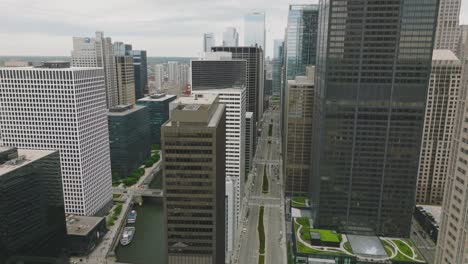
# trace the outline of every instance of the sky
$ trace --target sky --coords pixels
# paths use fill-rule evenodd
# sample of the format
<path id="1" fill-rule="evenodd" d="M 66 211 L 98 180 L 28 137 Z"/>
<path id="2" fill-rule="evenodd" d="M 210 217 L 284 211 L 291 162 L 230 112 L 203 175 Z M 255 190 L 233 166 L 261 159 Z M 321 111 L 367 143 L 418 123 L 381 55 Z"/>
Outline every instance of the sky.
<path id="1" fill-rule="evenodd" d="M 267 37 L 266 52 L 270 57 L 273 52 L 273 39 L 283 39 L 287 20 L 288 4 L 318 3 L 318 0 L 157 0 L 16 0 L 0 0 L 0 56 L 69 56 L 72 48 L 72 36 L 85 36 L 92 37 L 97 30 L 105 32 L 105 36 L 111 37 L 113 41 L 120 41 L 132 44 L 134 49 L 140 49 L 147 50 L 148 56 L 162 56 L 195 57 L 200 55 L 203 47 L 203 32 L 214 32 L 217 45 L 222 45 L 222 34 L 226 27 L 236 27 L 240 35 L 240 44 L 243 44 L 243 16 L 252 10 L 260 10 L 266 12 L 266 23 Z M 461 24 L 468 24 L 468 0 L 463 0 L 461 12 Z"/>

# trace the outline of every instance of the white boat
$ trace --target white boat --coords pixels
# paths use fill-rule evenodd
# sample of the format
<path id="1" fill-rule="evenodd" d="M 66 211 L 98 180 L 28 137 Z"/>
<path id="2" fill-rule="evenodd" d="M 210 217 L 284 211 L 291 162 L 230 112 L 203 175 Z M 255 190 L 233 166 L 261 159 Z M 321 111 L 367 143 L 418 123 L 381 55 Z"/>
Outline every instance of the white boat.
<path id="1" fill-rule="evenodd" d="M 134 210 L 132 210 L 128 215 L 127 219 L 127 223 L 132 224 L 136 222 L 137 212 Z"/>
<path id="2" fill-rule="evenodd" d="M 125 228 L 123 232 L 122 237 L 120 240 L 120 244 L 123 246 L 130 244 L 134 236 L 136 230 L 135 227 L 125 227 Z"/>

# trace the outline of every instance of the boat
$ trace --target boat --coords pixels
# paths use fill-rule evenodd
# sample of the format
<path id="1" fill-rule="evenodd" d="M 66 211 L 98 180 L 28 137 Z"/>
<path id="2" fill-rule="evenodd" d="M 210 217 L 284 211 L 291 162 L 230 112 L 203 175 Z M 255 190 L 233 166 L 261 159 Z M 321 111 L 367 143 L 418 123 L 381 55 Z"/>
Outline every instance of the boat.
<path id="1" fill-rule="evenodd" d="M 134 210 L 132 210 L 128 215 L 127 219 L 127 223 L 130 224 L 132 224 L 136 222 L 137 212 Z"/>
<path id="2" fill-rule="evenodd" d="M 123 232 L 122 237 L 120 240 L 120 244 L 123 246 L 130 244 L 134 236 L 135 232 L 135 227 L 125 227 Z"/>

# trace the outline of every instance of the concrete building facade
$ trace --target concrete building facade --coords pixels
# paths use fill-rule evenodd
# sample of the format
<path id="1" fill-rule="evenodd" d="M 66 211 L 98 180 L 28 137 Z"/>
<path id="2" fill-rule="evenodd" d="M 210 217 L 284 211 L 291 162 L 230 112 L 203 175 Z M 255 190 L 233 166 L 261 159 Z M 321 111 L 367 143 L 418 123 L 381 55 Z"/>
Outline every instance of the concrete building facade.
<path id="1" fill-rule="evenodd" d="M 416 201 L 418 204 L 441 205 L 443 199 L 446 179 L 450 173 L 451 151 L 452 151 L 457 119 L 457 107 L 461 96 L 462 82 L 461 78 L 462 72 L 461 62 L 451 50 L 434 50 L 433 53 L 431 77 L 429 83 L 420 157 L 416 195 Z"/>
<path id="2" fill-rule="evenodd" d="M 116 65 L 114 51 L 112 41 L 110 37 L 104 37 L 104 32 L 96 32 L 95 38 L 85 37 L 73 37 L 73 49 L 71 53 L 71 63 L 73 67 L 102 67 L 104 70 L 106 93 L 106 99 L 107 107 L 110 108 L 118 105 L 118 91 L 116 73 Z"/>
<path id="3" fill-rule="evenodd" d="M 118 89 L 118 104 L 122 105 L 135 104 L 135 86 L 134 73 L 133 58 L 130 56 L 115 56 L 116 64 L 117 85 Z"/>
<path id="4" fill-rule="evenodd" d="M 68 63 L 57 63 L 53 62 L 38 67 L 0 68 L 0 125 L 3 144 L 7 146 L 14 146 L 22 148 L 60 150 L 60 157 L 63 185 L 65 212 L 69 214 L 82 215 L 92 215 L 101 214 L 107 211 L 112 203 L 111 186 L 112 188 L 106 101 L 106 96 L 104 72 L 102 68 L 70 68 Z"/>
<path id="5" fill-rule="evenodd" d="M 314 108 L 314 103 L 316 92 L 314 82 L 314 75 L 315 67 L 312 66 L 307 69 L 312 72 L 309 77 L 303 76 L 296 76 L 295 80 L 288 80 L 288 93 L 285 98 L 285 118 L 284 122 L 286 127 L 283 135 L 285 150 L 283 156 L 283 166 L 285 178 L 285 194 L 291 197 L 298 196 L 307 197 L 310 186 L 310 175 L 312 172 L 311 161 L 313 132 L 314 132 L 313 124 L 314 112 L 317 112 Z"/>
<path id="6" fill-rule="evenodd" d="M 245 173 L 245 161 L 244 157 L 245 149 L 245 132 L 246 122 L 245 118 L 246 110 L 246 92 L 245 87 L 240 87 L 238 88 L 219 89 L 200 91 L 193 91 L 192 94 L 201 96 L 214 94 L 218 96 L 220 103 L 225 105 L 226 117 L 226 160 L 225 164 L 226 170 L 226 177 L 230 179 L 235 186 L 235 211 L 234 226 L 237 227 L 241 208 L 241 201 L 243 196 Z"/>
<path id="7" fill-rule="evenodd" d="M 461 0 L 440 0 L 439 3 L 438 19 L 434 47 L 434 49 L 448 49 L 455 53 L 457 52 L 461 33 L 460 25 L 459 24 L 460 16 Z"/>
<path id="8" fill-rule="evenodd" d="M 225 263 L 225 161 L 226 123 L 225 106 L 219 103 L 217 95 L 204 95 L 202 96 L 182 97 L 172 103 L 171 118 L 162 126 L 162 146 L 163 178 L 166 236 L 168 259 L 168 264 L 214 264 Z"/>

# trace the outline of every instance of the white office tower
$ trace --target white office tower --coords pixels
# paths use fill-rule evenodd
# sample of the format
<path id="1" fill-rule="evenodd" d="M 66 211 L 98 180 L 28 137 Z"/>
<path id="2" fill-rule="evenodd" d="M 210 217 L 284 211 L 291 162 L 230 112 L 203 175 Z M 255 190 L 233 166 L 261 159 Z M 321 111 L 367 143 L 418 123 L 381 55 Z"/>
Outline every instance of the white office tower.
<path id="1" fill-rule="evenodd" d="M 254 11 L 245 15 L 244 20 L 244 46 L 253 46 L 257 45 L 262 47 L 265 55 L 265 41 L 266 37 L 265 22 L 265 12 Z"/>
<path id="2" fill-rule="evenodd" d="M 101 215 L 107 211 L 112 204 L 112 185 L 110 159 L 104 73 L 102 68 L 75 68 L 64 62 L 45 63 L 40 67 L 0 68 L 0 125 L 3 144 L 20 148 L 60 150 L 60 154 L 65 210 L 66 214 L 83 215 Z"/>
<path id="3" fill-rule="evenodd" d="M 164 68 L 162 64 L 158 64 L 156 65 L 155 66 L 155 85 L 156 93 L 157 93 L 161 92 L 164 79 Z"/>
<path id="4" fill-rule="evenodd" d="M 461 96 L 462 79 L 461 81 L 462 68 L 460 60 L 449 50 L 434 50 L 433 53 L 431 77 L 429 83 L 421 148 L 417 183 L 416 198 L 416 203 L 421 204 L 440 205 L 444 196 L 444 188 L 451 166 L 451 152 L 454 147 L 452 143 L 457 125 L 457 106 Z"/>
<path id="5" fill-rule="evenodd" d="M 232 254 L 235 237 L 235 220 L 234 222 L 235 216 L 235 185 L 231 178 L 227 177 L 226 180 L 225 210 L 225 237 L 226 255 L 227 263 L 231 263 L 229 261 Z"/>
<path id="6" fill-rule="evenodd" d="M 211 52 L 211 48 L 216 45 L 215 42 L 215 37 L 213 33 L 205 33 L 204 36 L 203 46 L 204 48 L 204 52 Z"/>
<path id="7" fill-rule="evenodd" d="M 237 28 L 229 27 L 225 29 L 227 30 L 223 33 L 223 46 L 230 47 L 235 47 L 239 46 L 239 35 L 236 29 Z"/>
<path id="8" fill-rule="evenodd" d="M 179 78 L 179 71 L 178 62 L 174 61 L 169 61 L 168 64 L 168 81 L 173 83 L 177 83 Z"/>
<path id="9" fill-rule="evenodd" d="M 178 78 L 177 83 L 180 87 L 184 87 L 188 84 L 190 83 L 190 76 L 191 74 L 190 65 L 186 64 L 180 64 L 178 68 Z"/>
<path id="10" fill-rule="evenodd" d="M 106 98 L 107 108 L 111 108 L 118 105 L 118 92 L 116 72 L 116 63 L 115 61 L 113 47 L 111 38 L 107 37 L 105 39 L 103 32 L 96 32 L 95 38 L 83 37 L 73 37 L 73 49 L 71 53 L 72 67 L 100 67 L 104 68 L 105 76 Z"/>
<path id="11" fill-rule="evenodd" d="M 236 227 L 241 207 L 241 199 L 243 196 L 240 191 L 244 189 L 245 171 L 244 157 L 245 147 L 244 141 L 245 139 L 245 125 L 246 103 L 246 91 L 245 87 L 241 87 L 237 88 L 217 89 L 192 91 L 192 94 L 201 96 L 204 94 L 218 94 L 219 104 L 226 104 L 226 177 L 231 179 L 235 185 L 236 195 L 235 202 L 236 206 L 235 215 Z"/>
<path id="12" fill-rule="evenodd" d="M 455 139 L 454 143 L 457 147 L 454 160 L 455 164 L 455 170 L 447 175 L 446 184 L 442 206 L 440 230 L 438 234 L 436 254 L 433 263 L 442 264 L 468 264 L 468 196 L 468 109 L 464 108 L 462 112 L 463 114 L 461 121 L 460 137 Z M 465 106 L 468 105 L 465 97 Z"/>
<path id="13" fill-rule="evenodd" d="M 461 0 L 440 0 L 439 5 L 439 9 L 438 20 L 435 38 L 434 49 L 448 49 L 455 53 L 458 51 L 458 46 L 460 38 L 460 31 L 459 20 L 460 14 Z"/>

